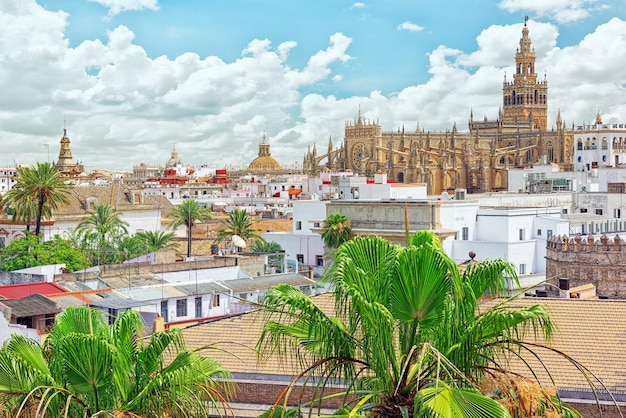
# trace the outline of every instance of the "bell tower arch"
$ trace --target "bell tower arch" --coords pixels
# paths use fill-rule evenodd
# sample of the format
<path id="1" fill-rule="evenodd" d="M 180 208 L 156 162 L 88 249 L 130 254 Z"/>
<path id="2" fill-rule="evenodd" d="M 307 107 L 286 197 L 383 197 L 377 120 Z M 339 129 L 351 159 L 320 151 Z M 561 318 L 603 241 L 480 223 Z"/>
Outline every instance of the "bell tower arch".
<path id="1" fill-rule="evenodd" d="M 536 54 L 529 35 L 529 30 L 527 26 L 528 16 L 526 16 L 515 58 L 515 71 L 512 82 L 506 80 L 506 74 L 503 84 L 503 121 L 507 122 L 526 121 L 531 121 L 535 127 L 545 131 L 548 127 L 547 117 L 548 101 L 548 87 L 547 78 L 544 74 L 543 80 L 538 80 L 535 65 Z"/>

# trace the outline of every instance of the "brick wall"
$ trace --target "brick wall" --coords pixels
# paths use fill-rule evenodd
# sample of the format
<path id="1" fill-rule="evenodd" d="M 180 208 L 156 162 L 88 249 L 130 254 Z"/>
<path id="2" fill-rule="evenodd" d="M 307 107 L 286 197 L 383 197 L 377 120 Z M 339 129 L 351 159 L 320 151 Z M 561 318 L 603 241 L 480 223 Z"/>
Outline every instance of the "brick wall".
<path id="1" fill-rule="evenodd" d="M 611 298 L 626 298 L 626 242 L 617 235 L 612 238 L 603 235 L 598 239 L 592 236 L 583 237 L 579 236 L 572 237 L 564 236 L 552 237 L 547 241 L 546 256 L 546 276 L 552 278 L 569 278 L 571 287 L 588 284 L 592 284 L 596 286 L 599 295 L 605 295 Z"/>

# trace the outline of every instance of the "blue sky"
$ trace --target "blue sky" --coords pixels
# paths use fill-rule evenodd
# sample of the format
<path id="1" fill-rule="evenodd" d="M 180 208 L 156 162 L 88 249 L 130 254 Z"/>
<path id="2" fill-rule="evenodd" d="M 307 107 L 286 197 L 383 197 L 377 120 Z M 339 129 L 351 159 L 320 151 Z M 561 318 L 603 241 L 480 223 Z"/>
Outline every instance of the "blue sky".
<path id="1" fill-rule="evenodd" d="M 165 164 L 174 143 L 185 164 L 246 165 L 255 156 L 264 131 L 272 145 L 272 155 L 285 165 L 301 162 L 309 143 L 325 149 L 330 137 L 339 146 L 345 121 L 356 117 L 359 107 L 367 118 L 380 120 L 384 130 L 421 127 L 433 131 L 450 129 L 455 122 L 464 131 L 470 110 L 478 117 L 496 118 L 501 100 L 503 74 L 511 72 L 525 14 L 536 51 L 538 73 L 548 74 L 550 117 L 552 124 L 559 108 L 567 123 L 581 124 L 594 118 L 599 108 L 607 121 L 626 122 L 625 88 L 626 74 L 625 0 L 503 0 L 497 1 L 475 0 L 442 2 L 321 0 L 315 1 L 173 0 L 0 0 L 0 89 L 13 99 L 0 102 L 0 137 L 8 150 L 0 159 L 1 166 L 47 159 L 43 145 L 47 142 L 54 160 L 65 119 L 76 159 L 82 161 L 88 170 L 99 168 L 130 170 L 136 163 Z"/>

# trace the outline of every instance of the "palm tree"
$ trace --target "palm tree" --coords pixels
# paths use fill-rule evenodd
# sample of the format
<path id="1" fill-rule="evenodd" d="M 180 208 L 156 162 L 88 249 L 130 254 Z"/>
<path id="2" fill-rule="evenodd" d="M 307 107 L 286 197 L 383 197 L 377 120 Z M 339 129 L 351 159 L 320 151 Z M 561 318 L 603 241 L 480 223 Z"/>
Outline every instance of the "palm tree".
<path id="1" fill-rule="evenodd" d="M 187 229 L 187 257 L 191 257 L 192 249 L 192 228 L 196 221 L 200 221 L 212 218 L 208 209 L 199 205 L 197 201 L 193 199 L 185 199 L 182 204 L 173 208 L 169 214 L 169 217 L 173 218 L 169 226 L 174 229 L 181 225 L 185 225 Z"/>
<path id="2" fill-rule="evenodd" d="M 138 311 L 130 310 L 122 313 L 110 327 L 99 312 L 85 307 L 69 307 L 58 318 L 43 347 L 33 340 L 14 334 L 0 350 L 0 415 L 5 416 L 44 416 L 54 418 L 68 416 L 127 416 L 142 417 L 179 416 L 208 416 L 210 407 L 217 407 L 218 412 L 224 412 L 226 388 L 217 379 L 229 378 L 230 374 L 215 361 L 186 350 L 182 333 L 178 330 L 155 333 L 149 339 L 144 337 L 145 324 Z"/>
<path id="3" fill-rule="evenodd" d="M 39 235 L 41 231 L 41 222 L 43 218 L 51 218 L 53 210 L 57 210 L 60 206 L 69 204 L 69 196 L 71 185 L 64 182 L 61 175 L 51 163 L 38 163 L 33 167 L 18 167 L 16 182 L 13 188 L 5 194 L 4 201 L 5 207 L 13 207 L 18 220 L 31 221 L 34 214 L 36 219 L 35 235 Z"/>
<path id="4" fill-rule="evenodd" d="M 26 230 L 30 231 L 32 220 L 37 218 L 37 204 L 34 200 L 32 194 L 27 190 L 13 188 L 7 192 L 4 199 L 5 211 L 8 214 L 12 215 L 13 222 L 22 222 L 26 224 Z"/>
<path id="5" fill-rule="evenodd" d="M 148 251 L 157 251 L 165 249 L 173 249 L 178 247 L 174 241 L 176 235 L 172 232 L 166 232 L 159 230 L 153 231 L 142 231 L 137 233 L 136 236 L 137 237 L 146 244 Z"/>
<path id="6" fill-rule="evenodd" d="M 332 249 L 335 249 L 352 237 L 351 221 L 346 217 L 337 212 L 328 216 L 326 220 L 324 220 L 323 224 L 321 237 L 326 246 Z"/>
<path id="7" fill-rule="evenodd" d="M 252 252 L 271 253 L 273 254 L 268 256 L 268 264 L 273 267 L 275 267 L 277 271 L 282 272 L 283 259 L 284 253 L 283 255 L 275 254 L 283 252 L 282 247 L 277 243 L 273 241 L 267 241 L 263 239 L 260 239 L 255 241 L 251 248 Z"/>
<path id="8" fill-rule="evenodd" d="M 116 235 L 127 234 L 127 229 L 128 223 L 121 219 L 121 213 L 117 212 L 113 207 L 107 204 L 100 205 L 96 204 L 93 211 L 89 211 L 87 217 L 79 223 L 77 228 L 79 232 L 86 233 L 93 233 L 97 238 L 99 242 L 104 242 Z"/>
<path id="9" fill-rule="evenodd" d="M 346 403 L 342 413 L 354 415 L 364 414 L 377 417 L 472 416 L 507 417 L 508 413 L 503 406 L 478 391 L 478 384 L 484 374 L 504 370 L 504 363 L 498 363 L 501 369 L 490 368 L 497 356 L 512 353 L 523 330 L 529 327 L 549 339 L 553 328 L 548 314 L 542 306 L 516 309 L 503 304 L 481 313 L 478 307 L 478 299 L 488 291 L 502 291 L 508 279 L 516 281 L 514 266 L 501 260 L 483 262 L 460 273 L 457 266 L 445 253 L 437 236 L 432 232 L 418 231 L 405 248 L 378 237 L 356 237 L 340 246 L 335 253 L 333 265 L 323 279 L 331 285 L 335 296 L 335 317 L 325 314 L 303 293 L 287 285 L 279 285 L 267 292 L 264 303 L 268 318 L 257 346 L 261 354 L 280 353 L 284 358 L 293 354 L 306 369 L 300 377 L 311 374 L 317 377 L 317 393 L 323 398 L 327 384 L 345 382 Z"/>
<path id="10" fill-rule="evenodd" d="M 247 213 L 245 209 L 240 209 L 236 208 L 228 214 L 227 218 L 222 220 L 222 225 L 225 227 L 217 232 L 217 241 L 222 242 L 230 238 L 236 234 L 246 241 L 253 240 L 260 240 L 262 239 L 257 229 L 253 228 L 256 221 L 251 218 Z"/>

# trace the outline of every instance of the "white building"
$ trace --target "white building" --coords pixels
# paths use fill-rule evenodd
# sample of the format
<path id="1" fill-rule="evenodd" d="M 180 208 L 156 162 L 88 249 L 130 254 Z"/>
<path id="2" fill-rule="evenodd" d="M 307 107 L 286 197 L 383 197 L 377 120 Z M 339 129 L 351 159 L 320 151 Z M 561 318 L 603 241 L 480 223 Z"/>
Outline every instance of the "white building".
<path id="1" fill-rule="evenodd" d="M 293 224 L 291 232 L 279 232 L 267 231 L 261 235 L 267 241 L 273 241 L 279 244 L 285 252 L 287 260 L 291 260 L 296 265 L 303 265 L 312 266 L 314 270 L 314 275 L 319 276 L 322 272 L 326 261 L 324 258 L 325 250 L 321 235 L 312 231 L 312 228 L 321 228 L 322 220 L 326 218 L 326 206 L 328 201 L 314 199 L 312 200 L 294 200 L 292 208 L 293 210 Z"/>
<path id="2" fill-rule="evenodd" d="M 15 177 L 17 173 L 17 169 L 10 167 L 4 167 L 0 169 L 0 193 L 4 193 L 7 191 L 12 189 L 15 184 Z"/>
<path id="3" fill-rule="evenodd" d="M 554 235 L 569 234 L 569 222 L 561 217 L 561 210 L 557 207 L 538 208 L 502 207 L 481 207 L 476 214 L 473 230 L 469 225 L 462 228 L 453 241 L 449 255 L 458 262 L 468 260 L 470 251 L 474 252 L 476 259 L 483 260 L 500 258 L 510 262 L 516 267 L 520 276 L 541 274 L 545 272 L 546 239 Z M 540 282 L 546 278 L 540 277 Z"/>
<path id="4" fill-rule="evenodd" d="M 577 126 L 574 131 L 574 144 L 575 148 L 574 155 L 575 158 L 574 165 L 574 171 L 589 171 L 601 167 L 617 166 L 626 163 L 626 124 L 608 123 L 603 123 L 599 112 L 598 112 L 595 123 L 591 125 L 585 125 Z"/>

